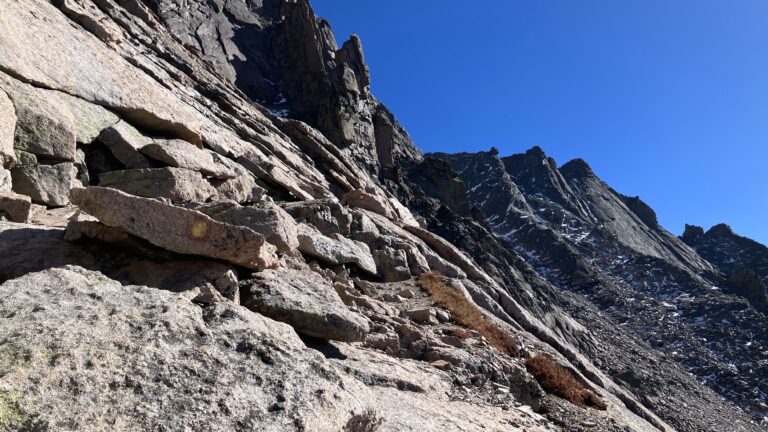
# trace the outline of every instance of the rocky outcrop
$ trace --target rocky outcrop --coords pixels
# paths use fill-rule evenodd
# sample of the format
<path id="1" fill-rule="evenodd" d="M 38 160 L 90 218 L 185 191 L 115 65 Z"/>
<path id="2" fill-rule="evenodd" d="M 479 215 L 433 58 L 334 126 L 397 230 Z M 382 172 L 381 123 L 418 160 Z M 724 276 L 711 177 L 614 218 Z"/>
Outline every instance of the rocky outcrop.
<path id="1" fill-rule="evenodd" d="M 768 308 L 768 293 L 765 288 L 768 284 L 768 247 L 757 242 L 737 234 L 726 224 L 720 224 L 714 226 L 705 232 L 703 228 L 687 225 L 681 239 L 696 250 L 703 257 L 718 267 L 728 279 L 726 285 L 737 293 L 746 297 L 758 307 L 763 308 Z"/>
<path id="2" fill-rule="evenodd" d="M 633 197 L 629 197 L 619 194 L 624 202 L 631 211 L 636 215 L 650 228 L 657 228 L 659 224 L 657 218 L 655 211 L 637 196 Z"/>
<path id="3" fill-rule="evenodd" d="M 206 150 L 201 149 L 183 140 L 154 140 L 152 143 L 144 146 L 139 149 L 143 154 L 153 159 L 173 167 L 186 169 L 199 172 L 204 175 L 222 179 L 233 178 L 235 174 L 223 166 L 218 165 L 214 160 L 212 153 Z"/>
<path id="4" fill-rule="evenodd" d="M 625 345 L 626 339 L 614 336 L 617 329 L 601 329 L 598 316 L 606 313 L 656 349 L 666 352 L 691 372 L 701 377 L 710 388 L 741 405 L 750 405 L 759 411 L 758 395 L 742 387 L 738 397 L 731 390 L 736 386 L 720 351 L 712 348 L 711 341 L 717 339 L 747 343 L 756 320 L 763 323 L 764 318 L 753 309 L 738 319 L 743 303 L 711 287 L 721 285 L 722 279 L 710 263 L 658 225 L 654 211 L 637 198 L 629 198 L 616 192 L 602 182 L 583 160 L 574 160 L 559 168 L 537 148 L 522 155 L 504 158 L 508 165 L 501 170 L 493 152 L 455 155 L 427 155 L 447 160 L 468 186 L 470 203 L 482 210 L 484 222 L 504 241 L 504 249 L 523 259 L 556 288 L 584 296 L 588 303 L 597 306 L 593 311 L 586 311 L 584 302 L 567 306 L 575 300 L 557 296 L 556 303 L 569 310 L 569 314 L 581 322 L 589 322 L 591 333 L 600 335 L 601 344 Z M 453 237 L 446 236 L 466 243 L 488 270 L 502 253 L 488 254 L 489 241 L 458 234 Z M 605 358 L 578 334 L 570 334 L 566 327 L 560 329 L 562 336 L 576 345 L 596 362 L 616 366 L 626 361 L 618 357 Z M 652 409 L 671 419 L 676 428 L 689 429 L 696 421 L 689 415 L 683 423 L 681 413 L 671 414 L 672 408 L 657 404 Z M 758 353 L 748 348 L 727 356 L 749 369 L 760 362 Z M 718 320 L 717 316 L 740 322 L 736 333 L 721 333 L 704 323 Z M 643 379 L 624 381 L 634 392 L 652 398 L 647 374 Z M 539 314 L 550 307 L 515 293 L 515 297 L 530 310 L 540 309 Z M 647 353 L 623 367 L 658 369 L 646 363 L 653 354 Z M 497 197 L 517 197 L 531 204 L 510 205 L 515 200 L 510 198 L 499 206 Z M 547 289 L 526 277 L 538 290 L 536 296 L 542 296 Z M 683 378 L 681 371 L 667 370 L 665 376 Z M 513 168 L 521 179 L 514 181 L 508 170 Z M 689 228 L 686 237 L 697 238 L 701 236 Z M 700 336 L 702 343 L 685 336 L 692 333 Z M 741 283 L 742 289 L 749 291 L 753 284 Z M 517 181 L 524 184 L 517 189 Z"/>
<path id="5" fill-rule="evenodd" d="M 107 226 L 118 227 L 157 246 L 177 253 L 199 255 L 224 260 L 247 268 L 258 269 L 274 267 L 277 263 L 275 253 L 277 248 L 267 242 L 263 236 L 248 228 L 234 226 L 218 222 L 199 212 L 169 205 L 156 200 L 132 196 L 113 189 L 98 187 L 73 189 L 70 196 L 74 204 L 87 213 L 96 217 Z"/>
<path id="6" fill-rule="evenodd" d="M 267 202 L 249 206 L 240 206 L 233 202 L 220 201 L 196 208 L 200 211 L 221 222 L 237 226 L 247 227 L 264 236 L 268 242 L 276 246 L 279 252 L 286 253 L 297 249 L 299 245 L 297 224 L 285 210 L 273 203 Z"/>
<path id="7" fill-rule="evenodd" d="M 29 196 L 14 193 L 15 192 L 5 192 L 0 192 L 0 217 L 4 216 L 9 220 L 13 222 L 26 222 L 29 220 L 31 207 L 31 200 Z"/>
<path id="8" fill-rule="evenodd" d="M 135 169 L 140 168 L 148 168 L 152 167 L 152 163 L 139 151 L 152 143 L 152 139 L 143 135 L 126 121 L 121 121 L 116 124 L 103 130 L 98 137 L 98 141 L 107 146 L 113 156 L 126 167 Z"/>

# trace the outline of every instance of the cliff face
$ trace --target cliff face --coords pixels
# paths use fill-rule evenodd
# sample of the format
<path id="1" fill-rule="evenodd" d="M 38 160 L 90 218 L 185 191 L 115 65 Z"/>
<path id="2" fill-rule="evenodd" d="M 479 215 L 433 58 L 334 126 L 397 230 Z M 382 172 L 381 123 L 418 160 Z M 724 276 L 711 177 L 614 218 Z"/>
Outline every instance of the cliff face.
<path id="1" fill-rule="evenodd" d="M 315 16 L 307 0 L 8 0 L 0 10 L 0 336 L 0 430 L 261 430 L 265 431 L 558 430 L 761 430 L 754 420 L 766 395 L 757 378 L 765 373 L 764 318 L 737 297 L 710 288 L 723 275 L 687 245 L 657 226 L 653 211 L 640 200 L 615 193 L 579 161 L 560 168 L 539 149 L 500 160 L 495 153 L 422 156 L 393 115 L 370 92 L 370 75 L 357 36 L 338 47 L 329 23 Z M 727 316 L 735 325 L 725 333 L 711 323 Z M 749 332 L 753 348 L 737 348 Z M 727 373 L 725 364 L 751 370 Z"/>
<path id="2" fill-rule="evenodd" d="M 281 116 L 301 120 L 316 128 L 368 171 L 376 173 L 380 165 L 391 167 L 401 158 L 419 158 L 419 153 L 404 130 L 385 107 L 370 94 L 370 75 L 366 64 L 360 39 L 354 35 L 339 47 L 327 21 L 317 18 L 306 1 L 267 0 L 263 1 L 188 1 L 181 8 L 176 0 L 152 0 L 146 4 L 174 36 L 187 48 L 196 51 L 223 77 L 250 98 Z"/>

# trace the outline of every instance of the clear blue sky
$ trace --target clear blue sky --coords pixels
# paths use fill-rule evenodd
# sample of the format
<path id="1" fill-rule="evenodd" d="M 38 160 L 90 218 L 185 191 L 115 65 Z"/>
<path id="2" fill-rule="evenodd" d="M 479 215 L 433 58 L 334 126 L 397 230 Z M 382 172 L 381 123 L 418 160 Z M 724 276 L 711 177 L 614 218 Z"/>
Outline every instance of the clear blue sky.
<path id="1" fill-rule="evenodd" d="M 312 0 L 316 13 L 330 20 L 340 44 L 352 33 L 360 35 L 371 71 L 373 92 L 391 108 L 422 150 L 452 152 L 485 150 L 496 145 L 505 156 L 538 145 L 561 164 L 578 156 L 588 161 L 599 175 L 622 194 L 639 195 L 655 209 L 663 226 L 678 235 L 686 222 L 708 227 L 725 221 L 738 232 L 768 245 L 768 0 L 487 0 L 482 2 L 465 0 Z"/>

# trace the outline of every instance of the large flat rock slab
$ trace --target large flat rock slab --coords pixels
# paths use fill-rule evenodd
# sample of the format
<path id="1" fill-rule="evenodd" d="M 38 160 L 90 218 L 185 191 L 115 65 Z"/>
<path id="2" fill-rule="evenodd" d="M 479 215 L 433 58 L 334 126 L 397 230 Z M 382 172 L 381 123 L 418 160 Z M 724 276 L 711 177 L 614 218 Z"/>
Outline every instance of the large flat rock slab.
<path id="1" fill-rule="evenodd" d="M 178 253 L 205 256 L 218 259 L 252 269 L 270 268 L 277 265 L 276 247 L 267 242 L 264 236 L 246 227 L 234 226 L 216 221 L 200 212 L 169 205 L 157 200 L 130 195 L 114 189 L 100 187 L 74 188 L 69 195 L 73 203 L 108 226 L 119 227 L 131 234 L 144 239 L 157 246 Z"/>
<path id="2" fill-rule="evenodd" d="M 73 31 L 71 22 L 53 5 L 48 2 L 22 0 L 5 2 L 0 10 L 0 27 L 4 29 L 0 37 L 0 66 L 11 75 L 20 77 L 36 86 L 62 91 L 87 101 L 101 105 L 118 113 L 132 123 L 148 129 L 159 130 L 197 144 L 201 142 L 202 119 L 190 106 L 182 102 L 169 90 L 161 86 L 147 74 L 118 55 L 100 40 L 87 32 Z"/>

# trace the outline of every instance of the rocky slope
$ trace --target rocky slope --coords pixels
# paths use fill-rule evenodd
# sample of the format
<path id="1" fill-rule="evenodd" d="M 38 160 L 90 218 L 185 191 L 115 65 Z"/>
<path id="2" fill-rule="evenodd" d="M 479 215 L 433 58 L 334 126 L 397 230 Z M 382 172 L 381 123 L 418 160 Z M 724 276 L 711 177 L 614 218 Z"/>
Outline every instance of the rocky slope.
<path id="1" fill-rule="evenodd" d="M 712 227 L 706 232 L 700 227 L 687 225 L 685 231 L 681 237 L 684 242 L 693 248 L 703 257 L 716 266 L 727 278 L 724 287 L 734 293 L 747 298 L 754 307 L 768 312 L 768 292 L 765 287 L 768 282 L 768 247 L 752 240 L 735 234 L 728 225 L 721 224 Z"/>
<path id="2" fill-rule="evenodd" d="M 746 392 L 765 372 L 764 318 L 743 298 L 711 289 L 724 278 L 720 271 L 683 242 L 656 226 L 653 212 L 640 201 L 616 194 L 579 162 L 559 169 L 539 151 L 501 160 L 493 153 L 424 158 L 392 114 L 369 92 L 370 77 L 357 36 L 338 47 L 329 23 L 315 16 L 307 0 L 7 0 L 0 10 L 0 321 L 0 430 L 144 430 L 385 431 L 437 430 L 756 431 L 765 389 Z M 728 335 L 714 321 L 729 318 Z M 752 331 L 751 346 L 741 342 Z"/>
<path id="3" fill-rule="evenodd" d="M 606 317 L 615 325 L 642 341 L 655 351 L 643 357 L 670 359 L 686 368 L 699 381 L 748 412 L 758 422 L 765 417 L 766 390 L 763 379 L 766 369 L 766 315 L 742 294 L 727 289 L 728 284 L 720 270 L 687 245 L 658 225 L 654 211 L 640 200 L 619 194 L 603 183 L 583 160 L 574 160 L 560 167 L 538 147 L 523 154 L 500 158 L 496 151 L 457 155 L 435 154 L 426 156 L 448 162 L 469 190 L 470 205 L 477 207 L 493 232 L 503 239 L 507 249 L 517 252 L 547 280 L 562 290 L 577 294 L 594 309 L 573 305 L 566 308 L 580 321 L 597 322 L 593 316 Z M 585 348 L 585 352 L 600 363 L 614 363 L 611 374 L 618 380 L 641 381 L 644 367 L 629 368 L 630 373 L 615 367 L 616 360 L 604 361 L 612 355 Z M 656 405 L 660 399 L 655 391 L 636 389 L 648 406 Z M 618 347 L 626 342 L 620 338 L 614 343 Z M 593 333 L 602 331 L 592 324 Z M 683 239 L 692 237 L 689 231 Z"/>

